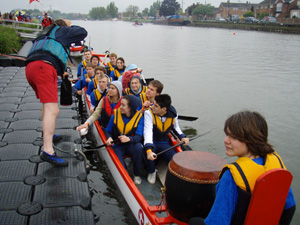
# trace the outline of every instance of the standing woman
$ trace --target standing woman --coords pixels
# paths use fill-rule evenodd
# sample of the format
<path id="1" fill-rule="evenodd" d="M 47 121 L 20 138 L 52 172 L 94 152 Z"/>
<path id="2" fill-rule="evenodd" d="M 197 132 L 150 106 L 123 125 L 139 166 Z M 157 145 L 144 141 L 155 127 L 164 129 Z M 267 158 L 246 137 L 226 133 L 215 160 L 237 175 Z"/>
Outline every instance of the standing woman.
<path id="1" fill-rule="evenodd" d="M 224 143 L 226 150 L 226 155 L 239 158 L 234 163 L 225 165 L 221 173 L 219 182 L 216 187 L 216 196 L 214 204 L 209 214 L 203 223 L 199 222 L 196 218 L 190 220 L 190 224 L 220 224 L 224 225 L 235 224 L 243 224 L 245 219 L 246 214 L 250 199 L 246 201 L 244 197 L 250 194 L 246 190 L 245 181 L 248 181 L 252 194 L 252 192 L 257 178 L 265 172 L 271 169 L 278 168 L 286 169 L 280 156 L 275 152 L 273 148 L 268 142 L 268 127 L 264 118 L 258 112 L 243 111 L 230 116 L 226 121 L 224 127 L 225 136 Z M 293 194 L 292 189 L 290 188 L 280 220 L 280 225 L 289 225 L 295 212 L 295 200 Z M 242 175 L 244 172 L 244 179 Z"/>
<path id="2" fill-rule="evenodd" d="M 115 111 L 115 114 L 111 118 L 109 123 L 106 129 L 108 138 L 105 144 L 109 146 L 113 144 L 113 149 L 118 158 L 124 167 L 125 169 L 124 156 L 133 156 L 134 182 L 137 185 L 141 184 L 140 171 L 142 163 L 143 157 L 143 148 L 142 144 L 144 124 L 144 119 L 142 114 L 137 110 L 140 104 L 138 97 L 126 95 L 122 98 L 120 108 Z M 119 143 L 113 143 L 114 139 L 119 139 Z"/>
<path id="3" fill-rule="evenodd" d="M 121 57 L 119 57 L 116 62 L 116 67 L 112 70 L 110 74 L 110 79 L 111 77 L 112 81 L 118 80 L 118 79 L 125 70 L 126 66 L 125 65 L 125 60 Z"/>

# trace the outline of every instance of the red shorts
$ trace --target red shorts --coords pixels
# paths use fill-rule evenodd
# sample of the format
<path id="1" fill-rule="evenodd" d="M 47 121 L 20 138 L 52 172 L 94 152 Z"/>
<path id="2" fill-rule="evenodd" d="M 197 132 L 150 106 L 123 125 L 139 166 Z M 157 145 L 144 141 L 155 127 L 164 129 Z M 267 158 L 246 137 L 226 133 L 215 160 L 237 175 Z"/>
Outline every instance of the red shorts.
<path id="1" fill-rule="evenodd" d="M 49 103 L 58 102 L 57 80 L 57 73 L 55 68 L 51 65 L 43 61 L 34 61 L 29 63 L 26 67 L 25 71 L 26 73 L 26 77 L 29 83 L 35 92 L 36 93 L 36 97 L 41 100 L 39 101 L 42 103 Z"/>

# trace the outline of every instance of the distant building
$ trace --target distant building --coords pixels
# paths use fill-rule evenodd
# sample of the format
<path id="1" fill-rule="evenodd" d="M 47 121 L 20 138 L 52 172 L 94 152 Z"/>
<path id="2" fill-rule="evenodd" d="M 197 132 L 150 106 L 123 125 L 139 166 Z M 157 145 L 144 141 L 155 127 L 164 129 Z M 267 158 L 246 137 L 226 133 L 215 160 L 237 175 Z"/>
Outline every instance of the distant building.
<path id="1" fill-rule="evenodd" d="M 259 13 L 262 14 L 271 16 L 275 16 L 275 10 L 274 10 L 276 7 L 276 3 L 274 3 L 278 0 L 265 0 L 260 3 L 259 4 Z"/>
<path id="2" fill-rule="evenodd" d="M 300 13 L 299 15 L 300 9 L 300 0 L 264 0 L 263 2 L 259 3 L 259 10 L 260 14 L 263 14 L 276 17 L 277 18 L 291 18 L 295 17 L 300 18 Z"/>
<path id="3" fill-rule="evenodd" d="M 299 9 L 300 1 L 294 0 L 276 0 L 275 5 L 276 3 L 275 13 L 275 17 L 278 18 L 292 18 L 290 14 L 291 10 L 295 9 L 293 10 Z"/>
<path id="4" fill-rule="evenodd" d="M 253 4 L 247 1 L 246 3 L 238 3 L 228 1 L 226 2 L 221 2 L 220 5 L 215 12 L 214 17 L 222 17 L 226 19 L 234 15 L 238 15 L 239 17 L 243 16 L 247 12 L 253 10 L 255 18 L 259 14 L 268 16 L 272 16 L 278 18 L 293 18 L 295 17 L 300 18 L 300 0 L 265 0 L 257 4 Z"/>
<path id="5" fill-rule="evenodd" d="M 258 12 L 259 8 L 259 4 L 253 4 L 249 2 L 243 3 L 235 3 L 229 1 L 225 2 L 221 2 L 217 12 L 215 12 L 215 17 L 222 17 L 225 19 L 226 19 L 234 15 L 238 15 L 240 17 L 244 15 L 247 12 L 251 11 L 252 7 L 255 15 L 255 17 Z"/>

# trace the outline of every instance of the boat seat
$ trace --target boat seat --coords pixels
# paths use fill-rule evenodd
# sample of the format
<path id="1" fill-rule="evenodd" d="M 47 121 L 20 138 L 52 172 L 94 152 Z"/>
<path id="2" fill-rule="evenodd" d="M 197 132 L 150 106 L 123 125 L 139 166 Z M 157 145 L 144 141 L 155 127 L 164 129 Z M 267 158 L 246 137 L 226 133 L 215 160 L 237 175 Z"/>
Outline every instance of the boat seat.
<path id="1" fill-rule="evenodd" d="M 283 169 L 276 168 L 268 171 L 263 174 L 257 178 L 248 209 L 244 223 L 244 225 L 278 225 L 286 200 L 291 184 L 293 178 L 292 174 L 288 171 Z"/>

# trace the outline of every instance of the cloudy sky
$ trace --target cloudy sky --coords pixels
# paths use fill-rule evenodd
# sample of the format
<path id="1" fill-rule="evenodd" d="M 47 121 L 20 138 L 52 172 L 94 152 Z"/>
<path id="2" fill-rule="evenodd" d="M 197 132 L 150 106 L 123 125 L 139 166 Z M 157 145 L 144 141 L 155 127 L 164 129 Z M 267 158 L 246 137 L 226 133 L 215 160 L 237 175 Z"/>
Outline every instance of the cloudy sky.
<path id="1" fill-rule="evenodd" d="M 10 12 L 11 10 L 18 9 L 38 9 L 42 11 L 49 11 L 50 9 L 54 10 L 58 10 L 62 12 L 69 13 L 73 12 L 76 13 L 82 13 L 86 14 L 94 7 L 106 7 L 110 2 L 114 2 L 119 11 L 120 12 L 125 11 L 128 6 L 131 5 L 138 6 L 140 12 L 145 8 L 149 8 L 157 0 L 132 0 L 128 1 L 122 0 L 39 0 L 41 3 L 34 1 L 29 6 L 29 0 L 1 0 L 1 4 L 0 9 L 2 13 L 6 12 Z M 196 0 L 176 0 L 181 5 L 183 1 L 184 9 L 193 4 L 198 2 L 204 4 L 210 4 L 216 7 L 220 6 L 220 2 L 224 2 L 228 0 L 208 0 L 204 1 Z M 231 2 L 246 2 L 246 0 L 234 0 L 236 1 L 231 0 Z M 263 0 L 252 0 L 251 3 L 258 3 Z M 160 0 L 161 2 L 164 0 Z"/>

